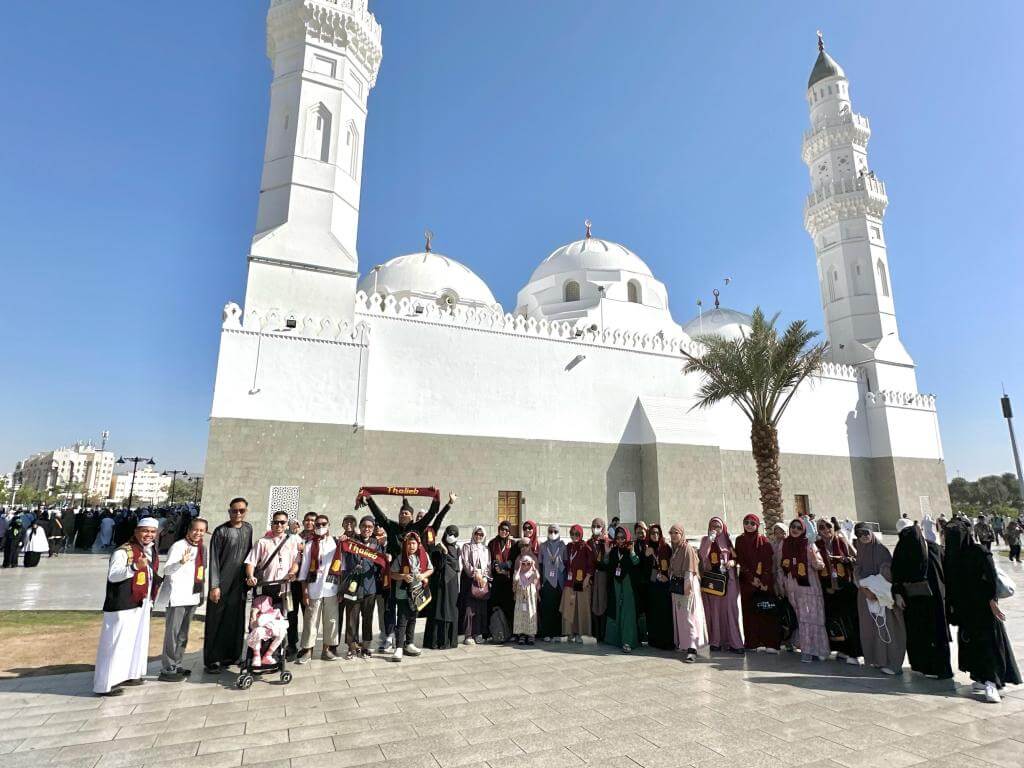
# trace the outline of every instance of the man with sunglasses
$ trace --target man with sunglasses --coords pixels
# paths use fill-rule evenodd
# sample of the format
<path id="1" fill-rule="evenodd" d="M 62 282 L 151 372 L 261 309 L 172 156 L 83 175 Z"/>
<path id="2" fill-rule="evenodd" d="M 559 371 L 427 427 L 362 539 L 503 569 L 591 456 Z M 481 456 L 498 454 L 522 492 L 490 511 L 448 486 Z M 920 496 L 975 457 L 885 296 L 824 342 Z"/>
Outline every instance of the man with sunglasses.
<path id="1" fill-rule="evenodd" d="M 204 648 L 204 665 L 208 673 L 218 674 L 224 666 L 235 663 L 241 658 L 246 622 L 245 610 L 246 598 L 243 565 L 252 548 L 253 533 L 251 525 L 245 520 L 248 511 L 247 500 L 238 496 L 229 503 L 229 520 L 215 528 L 210 541 L 208 574 L 209 588 L 209 599 L 206 610 Z"/>

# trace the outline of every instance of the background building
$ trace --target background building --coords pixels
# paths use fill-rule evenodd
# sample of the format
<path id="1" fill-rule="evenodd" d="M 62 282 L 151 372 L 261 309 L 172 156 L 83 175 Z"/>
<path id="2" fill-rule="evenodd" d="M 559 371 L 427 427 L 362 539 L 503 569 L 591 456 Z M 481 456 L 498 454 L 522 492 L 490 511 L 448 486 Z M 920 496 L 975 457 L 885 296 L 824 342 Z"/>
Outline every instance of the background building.
<path id="1" fill-rule="evenodd" d="M 127 501 L 131 492 L 134 506 L 144 506 L 160 504 L 166 501 L 171 483 L 171 477 L 165 476 L 148 466 L 141 466 L 135 472 L 134 488 L 132 488 L 132 471 L 114 474 L 109 483 L 109 499 L 117 504 Z"/>
<path id="2" fill-rule="evenodd" d="M 47 491 L 53 489 L 60 491 L 73 487 L 73 493 L 79 496 L 84 491 L 88 497 L 97 497 L 101 500 L 106 499 L 110 488 L 115 459 L 114 454 L 86 443 L 79 443 L 71 446 L 34 454 L 18 463 L 13 474 L 15 483 L 39 491 Z"/>

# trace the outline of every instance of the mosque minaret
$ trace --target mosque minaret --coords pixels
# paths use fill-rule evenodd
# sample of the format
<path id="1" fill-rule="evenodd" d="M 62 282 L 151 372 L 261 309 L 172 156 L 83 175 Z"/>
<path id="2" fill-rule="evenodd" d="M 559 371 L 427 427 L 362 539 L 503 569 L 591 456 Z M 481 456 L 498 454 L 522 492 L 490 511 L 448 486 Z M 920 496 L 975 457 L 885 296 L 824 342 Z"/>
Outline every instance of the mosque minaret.
<path id="1" fill-rule="evenodd" d="M 888 202 L 885 186 L 868 164 L 867 146 L 871 133 L 869 119 L 852 111 L 849 83 L 842 67 L 829 55 L 819 32 L 817 57 L 808 82 L 807 98 L 812 126 L 804 135 L 802 157 L 809 169 L 812 190 L 805 205 L 804 224 L 815 246 L 827 336 L 831 344 L 833 360 L 865 367 L 869 390 L 917 392 L 914 363 L 900 341 L 882 219 Z"/>

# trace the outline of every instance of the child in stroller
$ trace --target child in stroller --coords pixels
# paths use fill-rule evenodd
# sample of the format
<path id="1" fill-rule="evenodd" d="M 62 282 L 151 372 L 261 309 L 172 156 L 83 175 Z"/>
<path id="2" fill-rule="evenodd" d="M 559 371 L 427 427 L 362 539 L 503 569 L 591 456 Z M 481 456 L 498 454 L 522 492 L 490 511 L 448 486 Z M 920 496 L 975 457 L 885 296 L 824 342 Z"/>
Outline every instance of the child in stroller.
<path id="1" fill-rule="evenodd" d="M 252 684 L 256 676 L 280 671 L 280 681 L 286 684 L 292 680 L 292 674 L 286 670 L 285 656 L 282 646 L 287 635 L 288 623 L 285 614 L 269 595 L 259 593 L 253 597 L 246 641 L 246 655 L 236 682 L 239 688 L 248 689 Z"/>

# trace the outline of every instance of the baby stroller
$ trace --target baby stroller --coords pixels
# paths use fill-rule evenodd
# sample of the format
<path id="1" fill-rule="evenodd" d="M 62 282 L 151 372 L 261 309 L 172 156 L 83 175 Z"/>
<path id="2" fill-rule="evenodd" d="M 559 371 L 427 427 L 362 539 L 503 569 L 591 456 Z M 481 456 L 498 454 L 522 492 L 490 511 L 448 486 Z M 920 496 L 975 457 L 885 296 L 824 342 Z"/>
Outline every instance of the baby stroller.
<path id="1" fill-rule="evenodd" d="M 236 681 L 237 689 L 248 690 L 255 680 L 265 675 L 278 674 L 281 683 L 287 685 L 292 681 L 293 675 L 286 667 L 286 651 L 283 632 L 275 631 L 280 629 L 278 622 L 284 621 L 284 632 L 287 627 L 287 614 L 285 600 L 289 587 L 288 582 L 262 582 L 249 590 L 246 614 L 249 618 L 243 639 L 245 652 Z M 258 642 L 259 659 L 257 658 L 252 642 Z"/>

